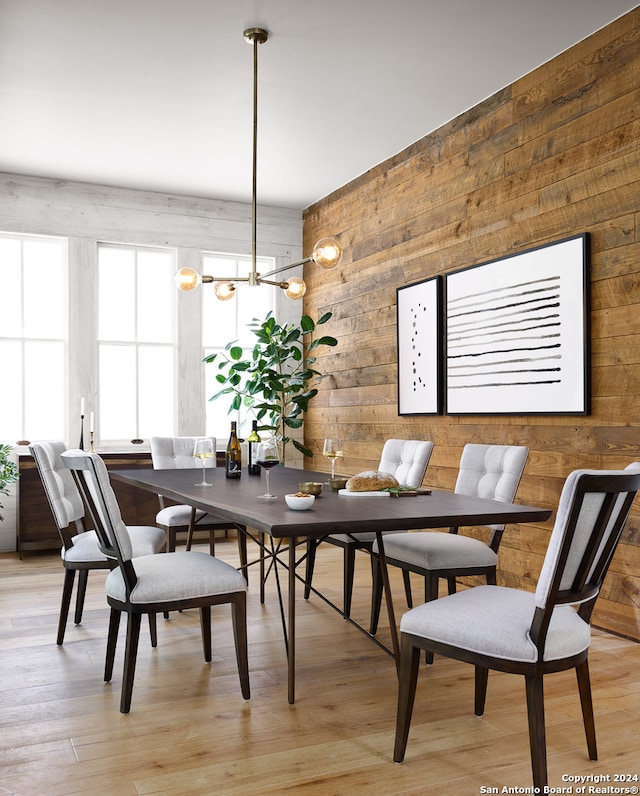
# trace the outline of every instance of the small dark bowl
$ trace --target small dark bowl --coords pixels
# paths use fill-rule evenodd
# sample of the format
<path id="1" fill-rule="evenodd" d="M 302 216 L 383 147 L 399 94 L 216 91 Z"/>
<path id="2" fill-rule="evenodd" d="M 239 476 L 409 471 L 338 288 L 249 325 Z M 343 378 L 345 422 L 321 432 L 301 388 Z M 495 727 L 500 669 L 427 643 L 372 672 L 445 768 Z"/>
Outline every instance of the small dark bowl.
<path id="1" fill-rule="evenodd" d="M 324 485 L 320 482 L 300 482 L 299 487 L 300 491 L 307 494 L 311 494 L 318 497 L 321 493 Z"/>
<path id="2" fill-rule="evenodd" d="M 329 481 L 330 488 L 335 491 L 342 489 L 344 489 L 348 480 L 348 478 L 336 477 L 334 478 L 330 478 Z"/>

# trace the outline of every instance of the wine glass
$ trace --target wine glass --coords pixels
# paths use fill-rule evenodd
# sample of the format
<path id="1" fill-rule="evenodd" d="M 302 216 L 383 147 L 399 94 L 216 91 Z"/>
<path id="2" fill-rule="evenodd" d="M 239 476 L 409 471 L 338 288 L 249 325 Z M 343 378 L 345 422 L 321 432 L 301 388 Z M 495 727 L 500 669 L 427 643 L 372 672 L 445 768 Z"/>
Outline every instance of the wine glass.
<path id="1" fill-rule="evenodd" d="M 280 463 L 280 447 L 277 439 L 271 437 L 261 442 L 257 447 L 257 463 L 265 470 L 266 478 L 266 493 L 257 496 L 266 499 L 274 499 L 278 496 L 270 494 L 270 469 Z"/>
<path id="2" fill-rule="evenodd" d="M 206 460 L 215 456 L 215 453 L 212 440 L 208 438 L 199 438 L 195 440 L 194 453 L 194 458 L 201 460 L 203 469 L 202 472 L 202 482 L 195 484 L 198 486 L 211 486 L 212 483 L 207 482 L 205 469 L 206 467 Z"/>
<path id="3" fill-rule="evenodd" d="M 328 438 L 324 440 L 323 452 L 323 456 L 331 460 L 331 479 L 335 478 L 335 459 L 343 456 L 342 445 L 341 440 Z"/>

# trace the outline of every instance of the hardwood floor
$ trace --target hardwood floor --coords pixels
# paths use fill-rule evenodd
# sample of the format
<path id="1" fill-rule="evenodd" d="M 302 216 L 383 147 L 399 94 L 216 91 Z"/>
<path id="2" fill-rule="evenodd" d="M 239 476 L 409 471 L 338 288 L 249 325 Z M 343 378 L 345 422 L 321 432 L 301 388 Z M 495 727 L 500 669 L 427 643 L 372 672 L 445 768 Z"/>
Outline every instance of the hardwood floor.
<path id="1" fill-rule="evenodd" d="M 187 794 L 453 794 L 463 796 L 531 786 L 524 685 L 519 677 L 491 673 L 485 717 L 473 716 L 473 668 L 437 657 L 434 666 L 422 669 L 406 760 L 401 766 L 392 762 L 396 691 L 393 661 L 315 597 L 299 605 L 296 705 L 287 704 L 286 663 L 273 578 L 269 581 L 266 606 L 259 603 L 256 571 L 252 571 L 249 598 L 249 647 L 252 697 L 247 703 L 241 697 L 235 662 L 228 606 L 212 610 L 214 657 L 210 666 L 203 662 L 197 611 L 188 611 L 159 622 L 159 645 L 154 651 L 142 634 L 130 715 L 118 713 L 123 639 L 112 684 L 101 681 L 108 613 L 103 594 L 104 573 L 91 572 L 82 626 L 68 625 L 64 647 L 57 648 L 55 639 L 63 572 L 57 554 L 33 554 L 19 561 L 15 554 L 0 554 L 0 793 L 21 796 Z M 575 679 L 569 672 L 545 680 L 550 785 L 569 787 L 562 775 L 599 777 L 620 774 L 640 775 L 640 645 L 596 630 L 590 654 L 600 761 L 588 761 Z M 341 598 L 341 550 L 325 545 L 319 550 L 314 579 L 338 603 Z M 364 557 L 357 562 L 353 615 L 367 621 L 370 569 Z M 235 563 L 235 539 L 217 542 L 217 555 Z M 401 582 L 393 579 L 394 591 L 401 606 Z"/>

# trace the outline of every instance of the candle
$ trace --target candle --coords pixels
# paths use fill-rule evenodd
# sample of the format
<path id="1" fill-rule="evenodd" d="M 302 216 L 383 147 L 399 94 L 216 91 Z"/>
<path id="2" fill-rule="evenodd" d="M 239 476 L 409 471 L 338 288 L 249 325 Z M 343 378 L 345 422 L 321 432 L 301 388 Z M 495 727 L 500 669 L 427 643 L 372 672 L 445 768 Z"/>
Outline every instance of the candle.
<path id="1" fill-rule="evenodd" d="M 81 396 L 80 406 L 80 410 L 81 416 L 84 416 L 85 412 L 85 400 L 84 396 Z"/>
<path id="2" fill-rule="evenodd" d="M 90 414 L 90 425 L 89 429 L 91 433 L 92 432 L 94 431 L 94 414 L 93 410 Z"/>

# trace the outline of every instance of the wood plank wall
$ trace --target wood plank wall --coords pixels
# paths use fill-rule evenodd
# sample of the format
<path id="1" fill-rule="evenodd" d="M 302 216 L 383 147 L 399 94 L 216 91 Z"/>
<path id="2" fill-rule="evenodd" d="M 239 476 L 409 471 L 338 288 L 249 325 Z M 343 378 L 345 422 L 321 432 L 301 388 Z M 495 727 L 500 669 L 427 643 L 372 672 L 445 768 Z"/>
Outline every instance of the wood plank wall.
<path id="1" fill-rule="evenodd" d="M 448 489 L 453 488 L 462 447 L 466 442 L 525 444 L 531 449 L 518 500 L 555 508 L 565 476 L 575 468 L 619 468 L 640 457 L 640 337 L 640 11 L 639 7 L 306 210 L 304 221 L 305 252 L 319 237 L 335 233 L 345 246 L 345 260 L 336 273 L 308 267 L 305 311 L 314 316 L 331 309 L 335 316 L 324 329 L 339 338 L 339 346 L 320 357 L 320 369 L 331 374 L 307 414 L 306 441 L 319 454 L 324 435 L 339 434 L 345 441 L 344 471 L 349 475 L 376 465 L 385 438 L 431 438 L 436 445 L 425 483 Z M 590 416 L 401 417 L 397 415 L 395 288 L 586 231 L 591 235 L 592 412 Z M 594 621 L 600 626 L 640 641 L 640 501 L 639 497 L 606 582 Z M 508 528 L 501 547 L 500 582 L 534 589 L 552 526 Z"/>

